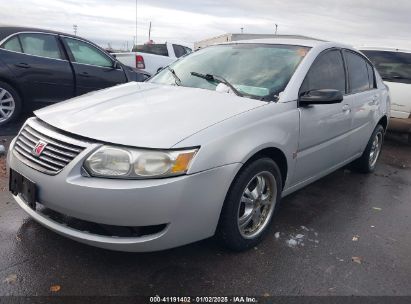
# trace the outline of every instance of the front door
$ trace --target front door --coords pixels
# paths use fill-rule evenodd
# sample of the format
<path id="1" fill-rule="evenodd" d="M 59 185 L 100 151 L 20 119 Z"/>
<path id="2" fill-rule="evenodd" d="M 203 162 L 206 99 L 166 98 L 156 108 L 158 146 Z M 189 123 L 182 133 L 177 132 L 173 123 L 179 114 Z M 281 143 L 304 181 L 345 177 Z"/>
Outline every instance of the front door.
<path id="1" fill-rule="evenodd" d="M 73 38 L 63 37 L 64 43 L 69 52 L 71 58 L 76 79 L 76 95 L 81 95 L 88 92 L 113 86 L 118 84 L 127 82 L 127 79 L 122 67 L 114 67 L 114 61 L 100 50 L 93 45 L 85 41 Z"/>
<path id="2" fill-rule="evenodd" d="M 344 95 L 344 99 L 341 103 L 335 104 L 314 105 L 299 107 L 300 115 L 300 134 L 295 175 L 295 183 L 303 182 L 328 171 L 340 164 L 348 158 L 348 147 L 351 124 L 351 117 L 350 115 L 352 100 L 349 96 L 346 96 L 346 84 L 344 63 L 342 57 L 341 51 L 336 49 L 331 49 L 320 54 L 314 62 L 309 71 L 304 81 L 300 90 L 300 95 L 312 90 L 321 89 L 336 89 L 341 91 Z"/>

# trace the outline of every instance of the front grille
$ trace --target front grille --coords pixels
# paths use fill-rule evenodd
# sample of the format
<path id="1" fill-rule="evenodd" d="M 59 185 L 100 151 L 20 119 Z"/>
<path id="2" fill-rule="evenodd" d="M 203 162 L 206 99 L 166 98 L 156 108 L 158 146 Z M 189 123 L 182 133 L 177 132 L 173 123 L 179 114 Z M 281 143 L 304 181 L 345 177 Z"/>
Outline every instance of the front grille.
<path id="1" fill-rule="evenodd" d="M 41 124 L 35 120 L 34 120 L 24 126 L 18 136 L 14 146 L 14 152 L 17 157 L 27 165 L 32 168 L 50 175 L 54 175 L 59 173 L 63 169 L 81 152 L 86 148 L 56 138 L 62 136 Z M 36 146 L 40 142 L 47 144 L 42 152 L 38 157 L 34 152 L 33 152 Z"/>

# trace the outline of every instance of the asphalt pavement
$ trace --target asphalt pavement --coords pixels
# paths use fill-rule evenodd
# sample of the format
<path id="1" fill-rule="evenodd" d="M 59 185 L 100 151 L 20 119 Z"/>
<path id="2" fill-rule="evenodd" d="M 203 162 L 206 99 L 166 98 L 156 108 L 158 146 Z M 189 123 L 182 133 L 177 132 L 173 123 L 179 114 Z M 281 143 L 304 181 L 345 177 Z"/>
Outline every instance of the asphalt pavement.
<path id="1" fill-rule="evenodd" d="M 31 220 L 13 201 L 7 190 L 7 174 L 4 157 L 0 159 L 0 295 L 42 296 L 57 295 L 147 295 L 250 295 L 254 296 L 283 295 L 411 295 L 411 146 L 397 137 L 390 136 L 385 143 L 376 173 L 368 175 L 354 173 L 345 167 L 284 199 L 270 233 L 263 243 L 248 252 L 234 253 L 221 249 L 213 238 L 171 250 L 151 253 L 124 253 L 98 249 L 69 240 L 50 231 Z M 8 145 L 19 124 L 0 130 L 0 144 Z"/>

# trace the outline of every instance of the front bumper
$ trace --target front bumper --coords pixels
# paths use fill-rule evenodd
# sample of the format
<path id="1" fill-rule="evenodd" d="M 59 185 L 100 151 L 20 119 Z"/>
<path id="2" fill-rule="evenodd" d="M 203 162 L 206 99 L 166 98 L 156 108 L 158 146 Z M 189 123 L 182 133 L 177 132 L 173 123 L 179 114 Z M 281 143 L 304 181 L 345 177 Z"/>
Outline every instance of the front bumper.
<path id="1" fill-rule="evenodd" d="M 153 234 L 136 237 L 123 237 L 94 234 L 87 231 L 74 229 L 56 221 L 37 211 L 31 210 L 20 196 L 13 197 L 17 203 L 37 222 L 60 234 L 83 243 L 103 248 L 124 251 L 153 251 L 167 249 L 200 240 L 211 236 L 215 233 L 222 205 L 232 180 L 240 168 L 241 164 L 232 164 L 189 175 L 171 178 L 146 180 L 128 180 L 106 179 L 85 177 L 81 175 L 81 167 L 85 159 L 95 147 L 89 147 L 82 152 L 58 174 L 53 176 L 42 173 L 27 166 L 13 154 L 12 150 L 14 145 L 14 140 L 8 155 L 8 166 L 37 184 L 38 190 L 38 202 L 47 208 L 60 213 L 77 219 L 101 224 L 119 226 L 137 226 L 166 225 L 162 231 Z"/>

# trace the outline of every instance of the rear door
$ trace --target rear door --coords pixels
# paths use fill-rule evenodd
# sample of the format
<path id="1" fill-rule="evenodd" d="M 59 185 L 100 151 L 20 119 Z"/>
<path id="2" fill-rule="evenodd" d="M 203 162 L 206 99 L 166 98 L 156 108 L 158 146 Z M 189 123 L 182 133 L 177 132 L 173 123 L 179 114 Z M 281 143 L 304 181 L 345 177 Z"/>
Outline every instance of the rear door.
<path id="1" fill-rule="evenodd" d="M 345 68 L 341 51 L 337 49 L 331 49 L 323 52 L 319 55 L 312 65 L 300 89 L 300 95 L 309 92 L 310 90 L 325 89 L 334 89 L 339 90 L 344 94 L 344 99 L 341 103 L 335 104 L 309 105 L 309 106 L 299 107 L 300 115 L 300 135 L 295 180 L 297 183 L 306 181 L 321 174 L 328 172 L 343 162 L 348 159 L 348 151 L 349 137 L 351 125 L 351 98 L 345 94 L 347 89 Z"/>
<path id="2" fill-rule="evenodd" d="M 349 84 L 349 88 L 348 95 L 352 97 L 352 120 L 351 125 L 352 133 L 349 146 L 349 150 L 350 156 L 357 155 L 363 151 L 368 141 L 379 118 L 378 111 L 381 95 L 376 85 L 374 69 L 370 63 L 361 54 L 348 50 L 344 50 L 344 57 L 347 65 Z"/>
<path id="3" fill-rule="evenodd" d="M 72 63 L 73 69 L 75 74 L 76 88 L 76 95 L 81 95 L 88 92 L 113 86 L 118 84 L 128 82 L 123 68 L 120 66 L 114 69 L 114 61 L 106 54 L 104 52 L 93 45 L 83 40 L 64 36 L 62 37 Z"/>
<path id="4" fill-rule="evenodd" d="M 0 49 L 0 56 L 2 61 L 7 65 L 18 82 L 25 101 L 40 102 L 55 102 L 67 99 L 73 97 L 74 93 L 74 81 L 71 66 L 65 55 L 57 36 L 53 34 L 43 33 L 21 33 L 12 37 L 3 43 Z"/>

